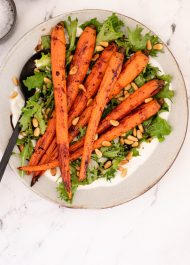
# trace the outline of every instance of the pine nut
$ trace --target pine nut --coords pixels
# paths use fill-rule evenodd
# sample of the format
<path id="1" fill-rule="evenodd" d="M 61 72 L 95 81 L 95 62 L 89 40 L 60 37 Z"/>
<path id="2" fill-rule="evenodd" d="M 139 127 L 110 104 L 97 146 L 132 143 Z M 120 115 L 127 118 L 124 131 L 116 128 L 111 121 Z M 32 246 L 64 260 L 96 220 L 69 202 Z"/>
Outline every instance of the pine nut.
<path id="1" fill-rule="evenodd" d="M 87 107 L 91 104 L 92 100 L 92 98 L 90 98 L 87 102 Z"/>
<path id="2" fill-rule="evenodd" d="M 110 120 L 110 124 L 114 126 L 115 127 L 117 127 L 119 124 L 120 123 L 116 120 Z"/>
<path id="3" fill-rule="evenodd" d="M 154 99 L 150 97 L 150 98 L 145 99 L 145 101 L 143 102 L 147 103 L 153 100 Z"/>
<path id="4" fill-rule="evenodd" d="M 132 87 L 135 91 L 138 90 L 138 85 L 137 87 L 136 83 L 132 82 L 131 85 Z"/>
<path id="5" fill-rule="evenodd" d="M 130 95 L 128 91 L 124 91 L 124 94 L 125 100 L 128 96 L 129 98 L 129 94 Z"/>
<path id="6" fill-rule="evenodd" d="M 28 135 L 26 134 L 28 133 L 24 132 L 19 133 L 24 137 Z"/>
<path id="7" fill-rule="evenodd" d="M 55 168 L 51 168 L 50 171 L 51 175 L 54 176 L 56 175 L 57 171 L 57 169 Z"/>
<path id="8" fill-rule="evenodd" d="M 125 97 L 119 97 L 118 100 L 122 102 L 123 101 L 125 100 Z"/>
<path id="9" fill-rule="evenodd" d="M 133 130 L 133 136 L 136 137 L 137 135 L 137 131 L 135 127 Z"/>
<path id="10" fill-rule="evenodd" d="M 120 144 L 123 145 L 124 145 L 124 140 L 121 136 L 120 140 Z"/>
<path id="11" fill-rule="evenodd" d="M 32 121 L 33 126 L 36 128 L 37 128 L 39 123 L 38 124 L 38 120 L 35 118 L 33 118 Z"/>
<path id="12" fill-rule="evenodd" d="M 69 74 L 69 75 L 73 75 L 77 73 L 78 69 L 78 66 L 74 66 L 70 69 Z"/>
<path id="13" fill-rule="evenodd" d="M 139 140 L 135 137 L 131 135 L 128 135 L 127 139 L 134 142 L 138 141 Z"/>
<path id="14" fill-rule="evenodd" d="M 133 154 L 130 150 L 130 153 L 129 151 L 126 157 L 126 160 L 129 161 L 132 159 L 133 155 Z"/>
<path id="15" fill-rule="evenodd" d="M 40 128 L 38 126 L 34 131 L 34 136 L 37 137 L 40 135 Z"/>
<path id="16" fill-rule="evenodd" d="M 80 169 L 80 167 L 78 166 L 76 166 L 76 170 L 79 171 Z"/>
<path id="17" fill-rule="evenodd" d="M 130 161 L 126 160 L 122 160 L 120 163 L 120 165 L 124 165 L 128 163 Z"/>
<path id="18" fill-rule="evenodd" d="M 139 124 L 138 127 L 142 134 L 144 131 L 144 129 L 142 124 Z"/>
<path id="19" fill-rule="evenodd" d="M 111 146 L 112 144 L 108 141 L 103 141 L 102 144 L 102 146 L 107 147 Z"/>
<path id="20" fill-rule="evenodd" d="M 96 61 L 99 57 L 100 55 L 99 54 L 95 54 L 92 59 L 92 61 Z"/>
<path id="21" fill-rule="evenodd" d="M 98 158 L 101 158 L 102 157 L 102 153 L 99 149 L 95 149 L 95 152 Z"/>
<path id="22" fill-rule="evenodd" d="M 11 95 L 10 96 L 11 99 L 13 99 L 17 97 L 18 96 L 18 92 L 17 91 L 13 91 Z"/>
<path id="23" fill-rule="evenodd" d="M 36 69 L 35 67 L 34 72 L 40 72 L 40 71 L 37 67 Z"/>
<path id="24" fill-rule="evenodd" d="M 44 78 L 44 83 L 47 84 L 51 84 L 52 82 L 49 78 L 45 77 Z"/>
<path id="25" fill-rule="evenodd" d="M 16 86 L 18 86 L 19 82 L 16 76 L 13 76 L 12 79 L 13 84 Z"/>
<path id="26" fill-rule="evenodd" d="M 115 98 L 118 98 L 123 96 L 123 89 L 120 93 L 115 96 Z"/>
<path id="27" fill-rule="evenodd" d="M 81 172 L 77 171 L 77 175 L 79 178 L 80 173 Z"/>
<path id="28" fill-rule="evenodd" d="M 162 50 L 163 48 L 163 44 L 155 44 L 153 47 L 153 49 L 158 50 Z"/>
<path id="29" fill-rule="evenodd" d="M 99 45 L 97 46 L 96 46 L 95 50 L 98 52 L 103 51 L 105 49 L 101 46 Z"/>
<path id="30" fill-rule="evenodd" d="M 124 91 L 127 91 L 131 88 L 131 84 L 128 84 L 124 89 Z"/>
<path id="31" fill-rule="evenodd" d="M 72 61 L 73 57 L 73 55 L 70 55 L 69 59 L 69 63 Z"/>
<path id="32" fill-rule="evenodd" d="M 122 177 L 125 177 L 127 174 L 127 168 L 123 168 L 121 174 Z"/>
<path id="33" fill-rule="evenodd" d="M 137 130 L 137 137 L 138 139 L 142 139 L 143 135 L 142 137 L 142 134 L 140 130 Z"/>
<path id="34" fill-rule="evenodd" d="M 140 144 L 138 142 L 134 142 L 131 146 L 134 147 L 136 147 Z"/>
<path id="35" fill-rule="evenodd" d="M 101 44 L 100 45 L 104 47 L 108 47 L 109 43 L 107 41 L 103 41 L 99 43 Z"/>
<path id="36" fill-rule="evenodd" d="M 109 169 L 107 168 L 111 167 L 112 163 L 111 161 L 107 161 L 104 165 L 104 169 Z"/>
<path id="37" fill-rule="evenodd" d="M 147 49 L 147 50 L 151 50 L 152 49 L 152 45 L 150 40 L 148 40 L 146 45 Z"/>
<path id="38" fill-rule="evenodd" d="M 77 118 L 73 119 L 72 124 L 73 125 L 75 126 L 78 122 L 80 118 L 79 117 L 75 117 Z"/>
<path id="39" fill-rule="evenodd" d="M 79 84 L 79 89 L 83 91 L 84 92 L 86 92 L 86 90 L 83 84 Z"/>
<path id="40" fill-rule="evenodd" d="M 124 139 L 124 143 L 128 145 L 132 145 L 134 142 L 130 140 Z"/>
<path id="41" fill-rule="evenodd" d="M 98 134 L 96 134 L 94 138 L 95 142 L 98 138 Z"/>

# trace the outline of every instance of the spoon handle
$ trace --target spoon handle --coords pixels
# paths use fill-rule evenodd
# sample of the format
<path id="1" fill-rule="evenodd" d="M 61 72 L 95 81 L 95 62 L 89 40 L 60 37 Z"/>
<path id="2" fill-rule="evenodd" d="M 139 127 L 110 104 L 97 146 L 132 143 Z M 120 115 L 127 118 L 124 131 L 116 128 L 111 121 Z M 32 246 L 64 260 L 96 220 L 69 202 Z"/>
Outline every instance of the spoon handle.
<path id="1" fill-rule="evenodd" d="M 9 161 L 10 157 L 12 154 L 13 149 L 16 143 L 20 130 L 19 125 L 19 121 L 18 121 L 13 131 L 11 138 L 10 138 L 7 146 L 0 163 L 0 182 L 2 178 L 7 165 Z"/>

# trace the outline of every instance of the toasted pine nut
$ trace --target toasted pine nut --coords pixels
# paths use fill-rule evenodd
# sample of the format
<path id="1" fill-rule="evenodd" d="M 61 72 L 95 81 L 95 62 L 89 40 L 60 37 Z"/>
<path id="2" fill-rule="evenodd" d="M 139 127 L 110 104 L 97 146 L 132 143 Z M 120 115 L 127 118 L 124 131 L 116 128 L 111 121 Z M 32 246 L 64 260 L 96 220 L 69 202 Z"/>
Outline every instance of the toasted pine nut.
<path id="1" fill-rule="evenodd" d="M 73 75 L 77 73 L 78 69 L 78 65 L 77 67 L 76 65 L 72 67 L 69 72 L 69 75 Z"/>
<path id="2" fill-rule="evenodd" d="M 133 130 L 133 136 L 136 137 L 137 135 L 137 131 L 135 127 Z"/>
<path id="3" fill-rule="evenodd" d="M 34 136 L 37 137 L 40 135 L 40 128 L 38 126 L 34 131 Z"/>
<path id="4" fill-rule="evenodd" d="M 28 133 L 24 132 L 19 133 L 24 137 L 28 135 L 26 134 Z"/>
<path id="5" fill-rule="evenodd" d="M 37 67 L 36 69 L 35 67 L 34 72 L 40 72 L 40 71 Z"/>
<path id="6" fill-rule="evenodd" d="M 79 178 L 80 173 L 81 172 L 77 171 L 77 175 Z"/>
<path id="7" fill-rule="evenodd" d="M 102 157 L 102 153 L 99 149 L 95 149 L 95 152 L 98 158 L 101 158 Z"/>
<path id="8" fill-rule="evenodd" d="M 50 171 L 51 175 L 54 176 L 56 175 L 57 171 L 57 169 L 55 168 L 51 168 Z"/>
<path id="9" fill-rule="evenodd" d="M 75 126 L 78 122 L 80 118 L 79 117 L 75 117 L 77 118 L 73 119 L 72 124 L 73 125 Z"/>
<path id="10" fill-rule="evenodd" d="M 154 99 L 150 97 L 150 98 L 145 99 L 145 101 L 143 102 L 147 103 L 153 100 Z"/>
<path id="11" fill-rule="evenodd" d="M 123 90 L 121 90 L 121 92 L 114 97 L 117 98 L 124 96 L 123 95 Z"/>
<path id="12" fill-rule="evenodd" d="M 119 97 L 118 100 L 120 101 L 124 101 L 125 99 L 125 97 Z"/>
<path id="13" fill-rule="evenodd" d="M 111 146 L 112 144 L 108 141 L 103 141 L 102 144 L 102 146 L 107 147 Z"/>
<path id="14" fill-rule="evenodd" d="M 53 83 L 52 82 L 49 78 L 45 77 L 44 78 L 44 83 L 49 84 Z"/>
<path id="15" fill-rule="evenodd" d="M 142 132 L 139 130 L 137 130 L 137 137 L 138 139 L 142 139 Z"/>
<path id="16" fill-rule="evenodd" d="M 134 142 L 131 146 L 134 147 L 136 147 L 140 144 L 138 142 Z"/>
<path id="17" fill-rule="evenodd" d="M 114 126 L 115 127 L 117 127 L 119 124 L 120 123 L 116 120 L 110 120 L 110 124 Z"/>
<path id="18" fill-rule="evenodd" d="M 124 139 L 124 143 L 128 145 L 132 145 L 134 142 L 130 140 Z"/>
<path id="19" fill-rule="evenodd" d="M 120 165 L 124 165 L 128 163 L 130 161 L 128 160 L 122 160 L 120 163 Z"/>
<path id="20" fill-rule="evenodd" d="M 139 140 L 135 137 L 131 135 L 128 135 L 127 139 L 134 142 L 138 141 Z"/>
<path id="21" fill-rule="evenodd" d="M 35 118 L 33 118 L 32 121 L 33 126 L 36 128 L 37 128 L 39 123 L 38 124 L 38 120 Z"/>
<path id="22" fill-rule="evenodd" d="M 127 175 L 127 168 L 123 168 L 122 173 L 121 171 L 121 176 L 124 177 Z"/>
<path id="23" fill-rule="evenodd" d="M 138 85 L 137 87 L 136 83 L 132 82 L 131 85 L 132 87 L 135 91 L 138 90 Z"/>
<path id="24" fill-rule="evenodd" d="M 99 54 L 95 54 L 92 59 L 92 61 L 96 61 L 99 57 L 100 55 Z"/>
<path id="25" fill-rule="evenodd" d="M 124 145 L 124 140 L 121 136 L 120 140 L 120 144 L 123 145 Z"/>
<path id="26" fill-rule="evenodd" d="M 95 142 L 98 138 L 98 134 L 96 134 L 94 138 Z"/>
<path id="27" fill-rule="evenodd" d="M 90 98 L 87 102 L 87 108 L 92 102 L 92 98 Z"/>
<path id="28" fill-rule="evenodd" d="M 103 41 L 99 43 L 101 44 L 100 45 L 104 47 L 108 47 L 109 43 L 107 41 Z"/>
<path id="29" fill-rule="evenodd" d="M 73 58 L 73 55 L 70 55 L 69 60 L 69 62 L 71 62 Z"/>
<path id="30" fill-rule="evenodd" d="M 131 84 L 128 84 L 124 89 L 124 91 L 127 91 L 131 88 Z"/>
<path id="31" fill-rule="evenodd" d="M 109 169 L 107 168 L 111 167 L 112 163 L 110 160 L 108 161 L 104 164 L 104 169 Z"/>
<path id="32" fill-rule="evenodd" d="M 128 96 L 129 98 L 129 94 L 130 95 L 128 91 L 124 91 L 124 94 L 125 100 Z"/>
<path id="33" fill-rule="evenodd" d="M 129 151 L 126 157 L 126 160 L 130 161 L 132 159 L 133 155 L 133 154 L 130 150 L 130 153 Z"/>
<path id="34" fill-rule="evenodd" d="M 98 52 L 103 51 L 105 49 L 101 46 L 99 45 L 97 46 L 96 46 L 95 50 Z"/>
<path id="35" fill-rule="evenodd" d="M 13 84 L 16 86 L 18 86 L 19 82 L 16 76 L 13 76 L 12 79 Z"/>
<path id="36" fill-rule="evenodd" d="M 144 131 L 144 129 L 142 124 L 139 124 L 138 127 L 142 134 Z"/>
<path id="37" fill-rule="evenodd" d="M 79 84 L 79 89 L 83 91 L 84 92 L 86 92 L 86 90 L 83 84 Z"/>
<path id="38" fill-rule="evenodd" d="M 152 49 L 152 45 L 150 40 L 148 40 L 146 45 L 147 49 L 147 50 L 151 50 Z"/>
<path id="39" fill-rule="evenodd" d="M 153 49 L 158 50 L 162 50 L 163 48 L 163 44 L 155 44 L 153 47 Z"/>
<path id="40" fill-rule="evenodd" d="M 17 91 L 13 91 L 10 96 L 11 99 L 13 99 L 17 97 L 18 96 L 18 92 Z"/>

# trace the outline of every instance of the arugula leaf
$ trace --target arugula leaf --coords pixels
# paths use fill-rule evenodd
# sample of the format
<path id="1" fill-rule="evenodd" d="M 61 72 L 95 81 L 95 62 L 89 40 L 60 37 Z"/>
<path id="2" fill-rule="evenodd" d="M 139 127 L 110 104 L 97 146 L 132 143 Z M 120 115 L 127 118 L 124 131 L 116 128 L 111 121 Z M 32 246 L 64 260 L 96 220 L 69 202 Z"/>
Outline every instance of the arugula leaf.
<path id="1" fill-rule="evenodd" d="M 32 143 L 30 139 L 27 139 L 27 142 L 26 142 L 22 151 L 21 153 L 20 151 L 20 155 L 19 153 L 21 160 L 21 166 L 24 166 L 27 159 L 29 160 L 33 152 L 33 147 Z M 21 176 L 24 176 L 25 172 L 24 171 L 20 171 Z"/>
<path id="2" fill-rule="evenodd" d="M 44 133 L 46 129 L 46 123 L 43 117 L 42 112 L 42 108 L 41 107 L 39 108 L 38 109 L 34 115 L 34 117 L 38 120 L 39 124 L 40 132 L 41 134 L 45 134 Z"/>
<path id="3" fill-rule="evenodd" d="M 94 18 L 90 20 L 85 22 L 86 23 L 81 24 L 80 27 L 80 28 L 84 30 L 86 27 L 92 25 L 96 27 L 97 34 L 98 33 L 99 33 L 102 26 L 102 22 L 101 24 L 97 19 L 98 18 Z"/>
<path id="4" fill-rule="evenodd" d="M 117 39 L 122 37 L 123 36 L 123 32 L 121 31 L 121 27 L 125 24 L 114 14 L 111 15 L 111 16 L 106 19 L 103 23 L 102 27 L 101 27 L 96 39 L 96 43 L 97 45 L 102 41 L 109 41 L 107 42 L 113 41 Z"/>
<path id="5" fill-rule="evenodd" d="M 44 81 L 44 77 L 46 76 L 44 72 L 35 72 L 34 75 L 33 75 L 29 77 L 28 76 L 26 80 L 23 80 L 24 85 L 28 88 L 29 92 L 31 89 L 35 89 L 37 88 L 41 89 L 43 85 Z"/>
<path id="6" fill-rule="evenodd" d="M 47 50 L 45 49 L 50 49 L 51 45 L 51 39 L 50 35 L 45 35 L 41 37 L 41 40 L 43 48 L 43 49 Z"/>
<path id="7" fill-rule="evenodd" d="M 169 89 L 169 84 L 166 84 L 162 90 L 154 96 L 157 98 L 167 98 L 171 100 L 174 95 L 174 91 Z"/>
<path id="8" fill-rule="evenodd" d="M 145 131 L 148 134 L 152 137 L 157 137 L 160 142 L 164 141 L 166 135 L 169 135 L 171 133 L 172 129 L 169 123 L 164 119 L 159 116 L 155 116 L 157 117 L 153 119 L 149 126 L 146 126 Z"/>
<path id="9" fill-rule="evenodd" d="M 50 54 L 46 54 L 42 53 L 42 57 L 40 59 L 36 59 L 35 62 L 35 64 L 38 69 L 42 69 L 43 71 L 46 67 L 50 67 L 51 65 L 51 61 Z"/>

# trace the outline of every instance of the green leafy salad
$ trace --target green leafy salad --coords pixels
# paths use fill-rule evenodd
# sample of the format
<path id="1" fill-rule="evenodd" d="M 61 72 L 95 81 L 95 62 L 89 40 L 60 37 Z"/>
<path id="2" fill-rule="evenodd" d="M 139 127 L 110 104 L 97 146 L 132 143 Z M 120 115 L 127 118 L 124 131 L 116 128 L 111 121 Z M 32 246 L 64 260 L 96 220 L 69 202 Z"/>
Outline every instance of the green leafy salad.
<path id="1" fill-rule="evenodd" d="M 85 180 L 79 181 L 79 174 L 81 162 L 81 156 L 70 163 L 71 184 L 72 196 L 69 196 L 61 177 L 55 169 L 50 171 L 57 184 L 58 197 L 68 202 L 72 202 L 73 196 L 80 185 L 87 185 L 101 178 L 103 178 L 108 181 L 115 177 L 117 171 L 120 172 L 121 177 L 127 176 L 127 164 L 132 158 L 140 155 L 139 150 L 140 146 L 144 142 L 150 143 L 154 137 L 160 142 L 164 141 L 165 137 L 171 133 L 172 129 L 167 120 L 163 118 L 163 112 L 168 112 L 170 103 L 175 92 L 171 89 L 171 76 L 162 72 L 158 67 L 154 65 L 149 61 L 140 73 L 120 90 L 106 105 L 102 113 L 101 122 L 119 106 L 134 94 L 143 86 L 152 80 L 162 80 L 163 87 L 156 93 L 143 100 L 140 105 L 156 100 L 161 106 L 159 110 L 156 114 L 105 144 L 95 149 L 92 153 Z M 89 26 L 96 30 L 96 37 L 94 53 L 89 64 L 88 70 L 78 93 L 87 93 L 84 83 L 99 58 L 105 49 L 110 45 L 115 45 L 116 49 L 123 49 L 124 53 L 124 58 L 123 69 L 136 53 L 141 52 L 150 58 L 158 56 L 159 52 L 163 52 L 163 46 L 158 37 L 149 33 L 144 34 L 143 29 L 139 26 L 133 29 L 124 24 L 115 14 L 113 14 L 103 22 L 94 17 L 80 25 L 77 18 L 68 17 L 68 20 L 60 22 L 60 25 L 64 26 L 67 37 L 66 54 L 66 76 L 69 76 L 71 69 L 72 61 L 74 60 L 77 46 L 80 40 L 80 36 L 77 32 L 81 32 Z M 27 90 L 34 92 L 22 109 L 22 115 L 20 121 L 20 128 L 21 130 L 17 144 L 20 150 L 20 154 L 21 167 L 26 165 L 35 151 L 35 146 L 47 130 L 48 125 L 48 121 L 52 118 L 52 114 L 55 108 L 51 63 L 51 35 L 41 36 L 41 41 L 36 48 L 38 52 L 41 51 L 41 58 L 35 61 L 35 67 L 33 75 L 26 78 L 23 82 Z M 71 147 L 85 137 L 88 125 L 87 124 L 79 127 L 77 136 L 69 143 Z M 110 120 L 110 126 L 106 131 L 116 128 L 120 123 L 120 119 L 116 120 Z M 41 161 L 50 162 L 54 161 L 56 157 L 49 160 L 42 159 L 47 150 L 43 150 L 43 155 L 36 165 L 40 165 Z M 73 120 L 69 133 L 77 124 L 79 117 Z M 35 174 L 35 179 L 34 184 L 44 174 Z M 89 105 L 91 100 L 97 96 L 94 94 L 83 110 Z M 95 141 L 101 136 L 97 133 Z M 20 169 L 22 177 L 25 171 Z"/>

